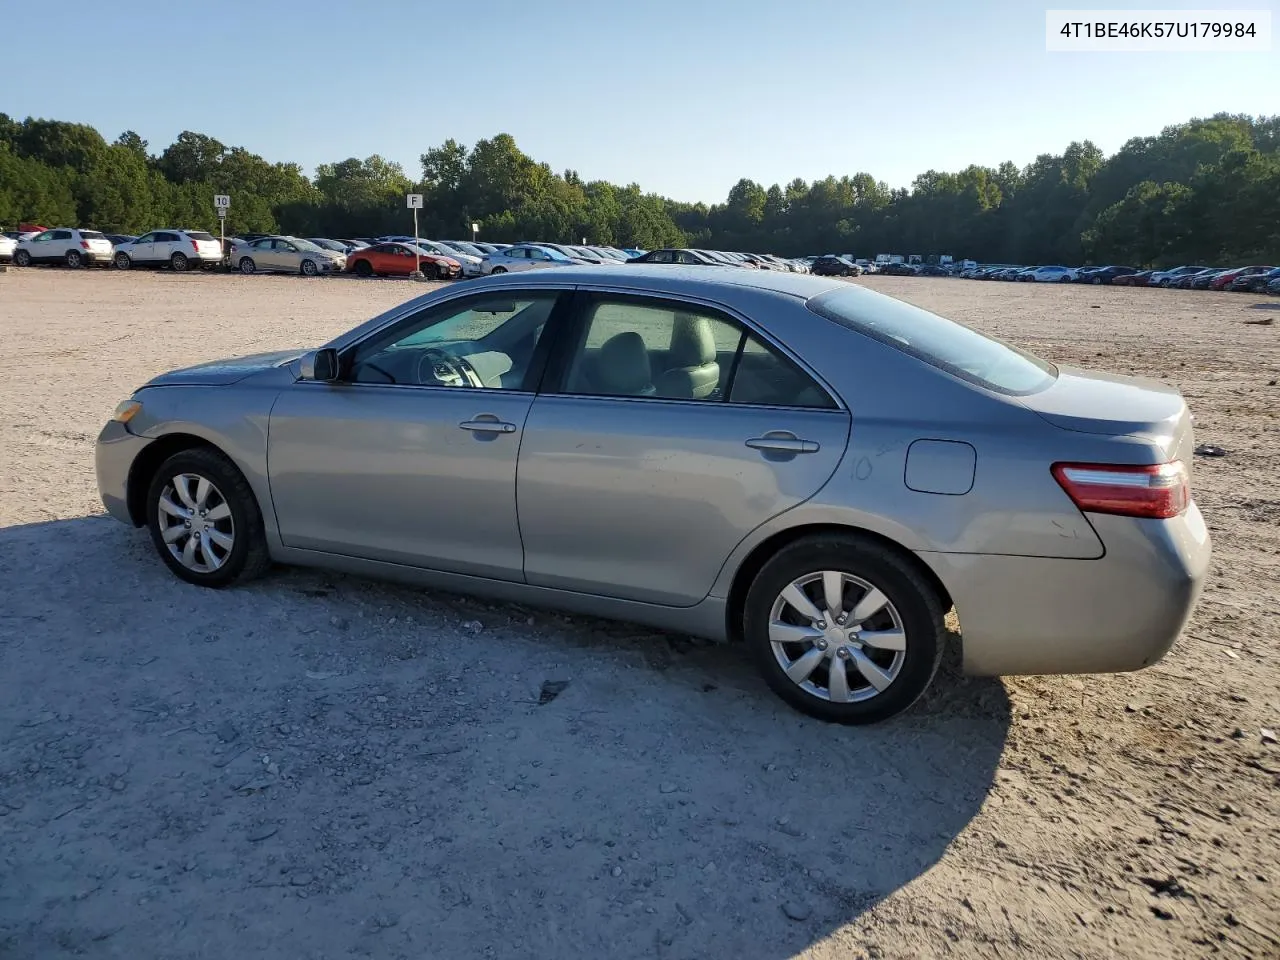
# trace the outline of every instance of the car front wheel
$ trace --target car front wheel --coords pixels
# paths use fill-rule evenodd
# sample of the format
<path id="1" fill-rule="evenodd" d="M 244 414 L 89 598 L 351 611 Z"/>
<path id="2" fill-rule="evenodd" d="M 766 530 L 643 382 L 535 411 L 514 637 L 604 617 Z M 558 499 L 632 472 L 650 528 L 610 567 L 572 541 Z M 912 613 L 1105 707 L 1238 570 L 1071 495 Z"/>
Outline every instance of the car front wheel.
<path id="1" fill-rule="evenodd" d="M 165 461 L 152 478 L 146 501 L 148 524 L 153 544 L 170 570 L 186 582 L 209 587 L 224 587 L 237 580 L 247 580 L 264 572 L 270 564 L 262 517 L 251 487 L 234 464 L 219 452 L 205 447 L 179 452 Z"/>
<path id="2" fill-rule="evenodd" d="M 125 252 L 119 252 L 114 255 L 113 261 L 116 268 L 122 270 L 127 270 L 131 268 L 132 264 L 131 258 Z"/>
<path id="3" fill-rule="evenodd" d="M 906 710 L 920 697 L 936 675 L 945 643 L 944 609 L 935 589 L 907 559 L 884 545 L 851 537 L 823 536 L 804 539 L 784 548 L 763 566 L 749 589 L 744 612 L 744 636 L 768 685 L 784 700 L 802 712 L 828 722 L 859 724 L 878 722 Z"/>

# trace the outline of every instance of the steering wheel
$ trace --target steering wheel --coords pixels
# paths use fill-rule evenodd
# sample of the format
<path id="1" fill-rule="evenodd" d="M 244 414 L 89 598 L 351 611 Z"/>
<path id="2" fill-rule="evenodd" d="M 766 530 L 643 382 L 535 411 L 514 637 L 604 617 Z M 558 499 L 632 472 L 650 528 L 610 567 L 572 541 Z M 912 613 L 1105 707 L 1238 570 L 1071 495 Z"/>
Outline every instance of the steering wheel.
<path id="1" fill-rule="evenodd" d="M 453 355 L 437 348 L 427 348 L 422 351 L 416 371 L 416 381 L 420 384 L 440 383 L 441 385 L 483 387 L 484 385 L 474 368 L 465 358 Z"/>

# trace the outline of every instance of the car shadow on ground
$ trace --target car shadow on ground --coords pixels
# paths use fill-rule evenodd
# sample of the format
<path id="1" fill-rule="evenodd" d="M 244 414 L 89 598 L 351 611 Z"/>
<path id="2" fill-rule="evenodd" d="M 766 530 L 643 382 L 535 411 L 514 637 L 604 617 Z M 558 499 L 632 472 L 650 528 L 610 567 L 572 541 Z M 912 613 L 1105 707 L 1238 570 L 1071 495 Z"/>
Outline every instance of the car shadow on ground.
<path id="1" fill-rule="evenodd" d="M 211 592 L 181 584 L 155 558 L 146 535 L 101 516 L 0 528 L 0 957 L 225 957 L 249 951 L 274 956 L 787 957 L 831 935 L 928 870 L 977 814 L 992 784 L 1009 726 L 1009 702 L 999 681 L 961 678 L 949 667 L 931 694 L 908 715 L 880 726 L 850 730 L 809 720 L 777 702 L 737 649 L 610 623 L 307 571 L 280 571 L 243 588 Z M 875 942 L 856 937 L 843 943 L 875 953 Z"/>

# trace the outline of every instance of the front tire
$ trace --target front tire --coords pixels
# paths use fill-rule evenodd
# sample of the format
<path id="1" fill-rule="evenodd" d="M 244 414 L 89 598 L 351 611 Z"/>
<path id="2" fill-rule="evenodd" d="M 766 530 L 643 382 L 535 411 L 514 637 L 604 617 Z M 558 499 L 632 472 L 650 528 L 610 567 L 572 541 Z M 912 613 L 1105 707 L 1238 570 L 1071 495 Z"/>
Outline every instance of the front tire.
<path id="1" fill-rule="evenodd" d="M 120 270 L 127 270 L 131 268 L 132 264 L 131 258 L 125 252 L 117 252 L 113 258 L 113 262 L 116 268 Z"/>
<path id="2" fill-rule="evenodd" d="M 256 263 L 249 257 L 244 257 L 239 262 L 238 267 L 241 273 L 246 275 L 250 275 L 256 272 Z"/>
<path id="3" fill-rule="evenodd" d="M 300 268 L 302 275 L 309 277 L 313 277 L 317 275 L 319 271 L 314 261 L 305 258 L 301 263 Z"/>
<path id="4" fill-rule="evenodd" d="M 506 274 L 504 273 L 508 272 L 506 268 L 501 266 L 496 266 L 491 270 L 491 275 Z"/>
<path id="5" fill-rule="evenodd" d="M 170 261 L 171 269 L 176 272 L 183 272 L 187 270 L 189 266 L 189 261 L 186 255 L 180 252 L 176 252 L 172 254 Z"/>
<path id="6" fill-rule="evenodd" d="M 14 253 L 13 261 L 15 266 L 25 268 L 31 266 L 32 259 L 28 251 L 19 249 Z"/>
<path id="7" fill-rule="evenodd" d="M 169 569 L 182 580 L 200 586 L 219 588 L 260 575 L 271 565 L 261 513 L 250 485 L 234 464 L 219 452 L 207 447 L 182 451 L 164 461 L 151 480 L 146 502 L 149 529 L 154 546 Z"/>
<path id="8" fill-rule="evenodd" d="M 907 709 L 924 693 L 936 674 L 944 647 L 944 609 L 935 589 L 909 561 L 888 547 L 853 537 L 828 535 L 803 539 L 784 548 L 763 566 L 749 589 L 744 610 L 744 637 L 767 683 L 784 701 L 802 712 L 825 721 L 844 724 L 878 723 Z"/>

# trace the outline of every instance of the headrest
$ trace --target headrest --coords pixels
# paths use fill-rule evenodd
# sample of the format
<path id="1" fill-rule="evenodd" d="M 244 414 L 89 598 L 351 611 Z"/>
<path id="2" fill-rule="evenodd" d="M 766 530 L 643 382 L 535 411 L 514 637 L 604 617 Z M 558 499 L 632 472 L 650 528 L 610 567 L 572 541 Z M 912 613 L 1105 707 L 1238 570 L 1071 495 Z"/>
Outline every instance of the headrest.
<path id="1" fill-rule="evenodd" d="M 711 321 L 705 317 L 686 314 L 675 314 L 668 366 L 672 368 L 701 366 L 716 361 L 717 355 Z"/>
<path id="2" fill-rule="evenodd" d="M 618 395 L 638 395 L 651 385 L 652 373 L 648 351 L 640 334 L 632 331 L 617 334 L 605 342 L 600 349 L 595 379 L 599 381 L 601 388 Z"/>

